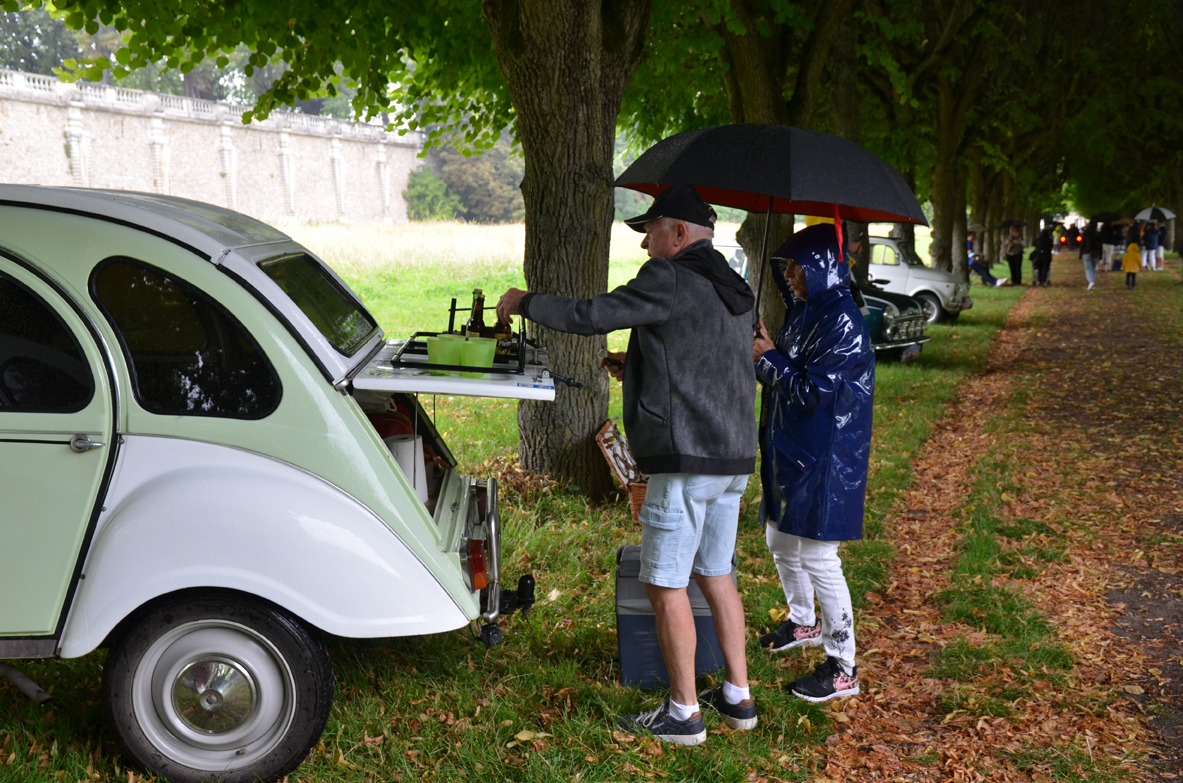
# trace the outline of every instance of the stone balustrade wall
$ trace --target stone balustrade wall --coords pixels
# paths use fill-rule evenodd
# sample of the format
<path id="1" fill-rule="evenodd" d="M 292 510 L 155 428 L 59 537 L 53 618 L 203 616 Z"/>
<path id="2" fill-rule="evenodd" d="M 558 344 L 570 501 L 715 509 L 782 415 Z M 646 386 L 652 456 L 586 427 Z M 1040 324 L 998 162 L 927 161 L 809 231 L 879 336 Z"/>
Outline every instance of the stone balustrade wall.
<path id="1" fill-rule="evenodd" d="M 294 221 L 401 222 L 407 219 L 403 196 L 409 173 L 420 165 L 421 135 L 386 133 L 381 127 L 304 114 L 276 111 L 266 120 L 243 126 L 240 115 L 251 107 L 87 83 L 65 84 L 52 77 L 0 69 L 0 182 L 129 190 L 167 194 L 228 207 L 272 224 Z"/>

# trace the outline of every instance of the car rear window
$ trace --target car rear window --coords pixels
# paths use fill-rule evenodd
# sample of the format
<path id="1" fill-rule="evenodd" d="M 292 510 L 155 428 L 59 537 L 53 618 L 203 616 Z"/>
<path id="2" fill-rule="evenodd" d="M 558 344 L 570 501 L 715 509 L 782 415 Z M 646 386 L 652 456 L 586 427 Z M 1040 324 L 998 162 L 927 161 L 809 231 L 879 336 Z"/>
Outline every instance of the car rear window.
<path id="1" fill-rule="evenodd" d="M 317 260 L 306 254 L 293 254 L 263 261 L 259 265 L 265 274 L 280 287 L 337 351 L 350 357 L 362 347 L 377 328 L 377 324 L 367 312 L 356 304 L 354 300 Z"/>

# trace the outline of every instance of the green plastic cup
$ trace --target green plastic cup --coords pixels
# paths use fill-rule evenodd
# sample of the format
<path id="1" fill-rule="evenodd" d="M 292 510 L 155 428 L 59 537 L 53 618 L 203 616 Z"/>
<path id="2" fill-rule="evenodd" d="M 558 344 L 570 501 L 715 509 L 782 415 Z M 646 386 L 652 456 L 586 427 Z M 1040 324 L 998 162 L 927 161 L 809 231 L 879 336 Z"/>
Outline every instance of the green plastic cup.
<path id="1" fill-rule="evenodd" d="M 495 354 L 497 341 L 490 338 L 469 338 L 468 340 L 460 344 L 460 363 L 467 366 L 475 366 L 491 368 Z M 474 378 L 481 378 L 484 373 L 476 372 L 462 372 L 463 377 Z"/>
<path id="2" fill-rule="evenodd" d="M 460 346 L 464 343 L 460 340 L 435 337 L 425 337 L 424 341 L 427 346 L 428 356 L 430 364 L 439 364 L 452 365 L 461 364 L 460 357 Z M 432 375 L 446 375 L 448 371 L 432 371 Z"/>

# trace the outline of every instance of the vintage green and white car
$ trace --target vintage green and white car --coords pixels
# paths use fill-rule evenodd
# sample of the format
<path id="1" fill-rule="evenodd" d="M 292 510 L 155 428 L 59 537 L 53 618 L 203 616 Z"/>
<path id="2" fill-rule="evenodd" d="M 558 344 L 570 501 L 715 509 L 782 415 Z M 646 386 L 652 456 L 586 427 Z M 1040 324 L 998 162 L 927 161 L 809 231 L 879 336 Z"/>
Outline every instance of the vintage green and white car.
<path id="1" fill-rule="evenodd" d="M 174 782 L 272 780 L 295 768 L 319 739 L 331 707 L 335 679 L 321 637 L 387 637 L 436 633 L 471 625 L 492 646 L 508 596 L 528 602 L 529 577 L 519 597 L 501 589 L 497 484 L 464 477 L 418 398 L 431 393 L 554 400 L 545 351 L 536 351 L 528 373 L 436 374 L 390 362 L 401 341 L 389 341 L 353 292 L 316 256 L 273 227 L 209 205 L 156 195 L 0 185 L 0 596 L 0 659 L 82 656 L 105 646 L 103 696 L 108 719 L 130 761 Z"/>

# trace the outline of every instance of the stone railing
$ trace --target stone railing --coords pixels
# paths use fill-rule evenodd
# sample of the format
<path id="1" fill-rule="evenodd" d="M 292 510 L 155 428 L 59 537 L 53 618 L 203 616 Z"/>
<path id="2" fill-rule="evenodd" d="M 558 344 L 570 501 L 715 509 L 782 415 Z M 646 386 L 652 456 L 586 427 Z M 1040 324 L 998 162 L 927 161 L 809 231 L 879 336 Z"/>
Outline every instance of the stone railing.
<path id="1" fill-rule="evenodd" d="M 63 83 L 55 77 L 0 69 L 0 99 L 67 105 L 80 103 L 84 109 L 159 116 L 171 120 L 217 123 L 240 119 L 243 113 L 253 107 L 233 103 L 212 101 L 124 88 L 91 82 Z M 275 111 L 265 120 L 252 122 L 252 126 L 262 130 L 283 130 L 305 135 L 332 136 L 422 148 L 423 143 L 421 132 L 411 131 L 402 135 L 385 131 L 381 125 L 349 121 L 295 112 Z"/>

